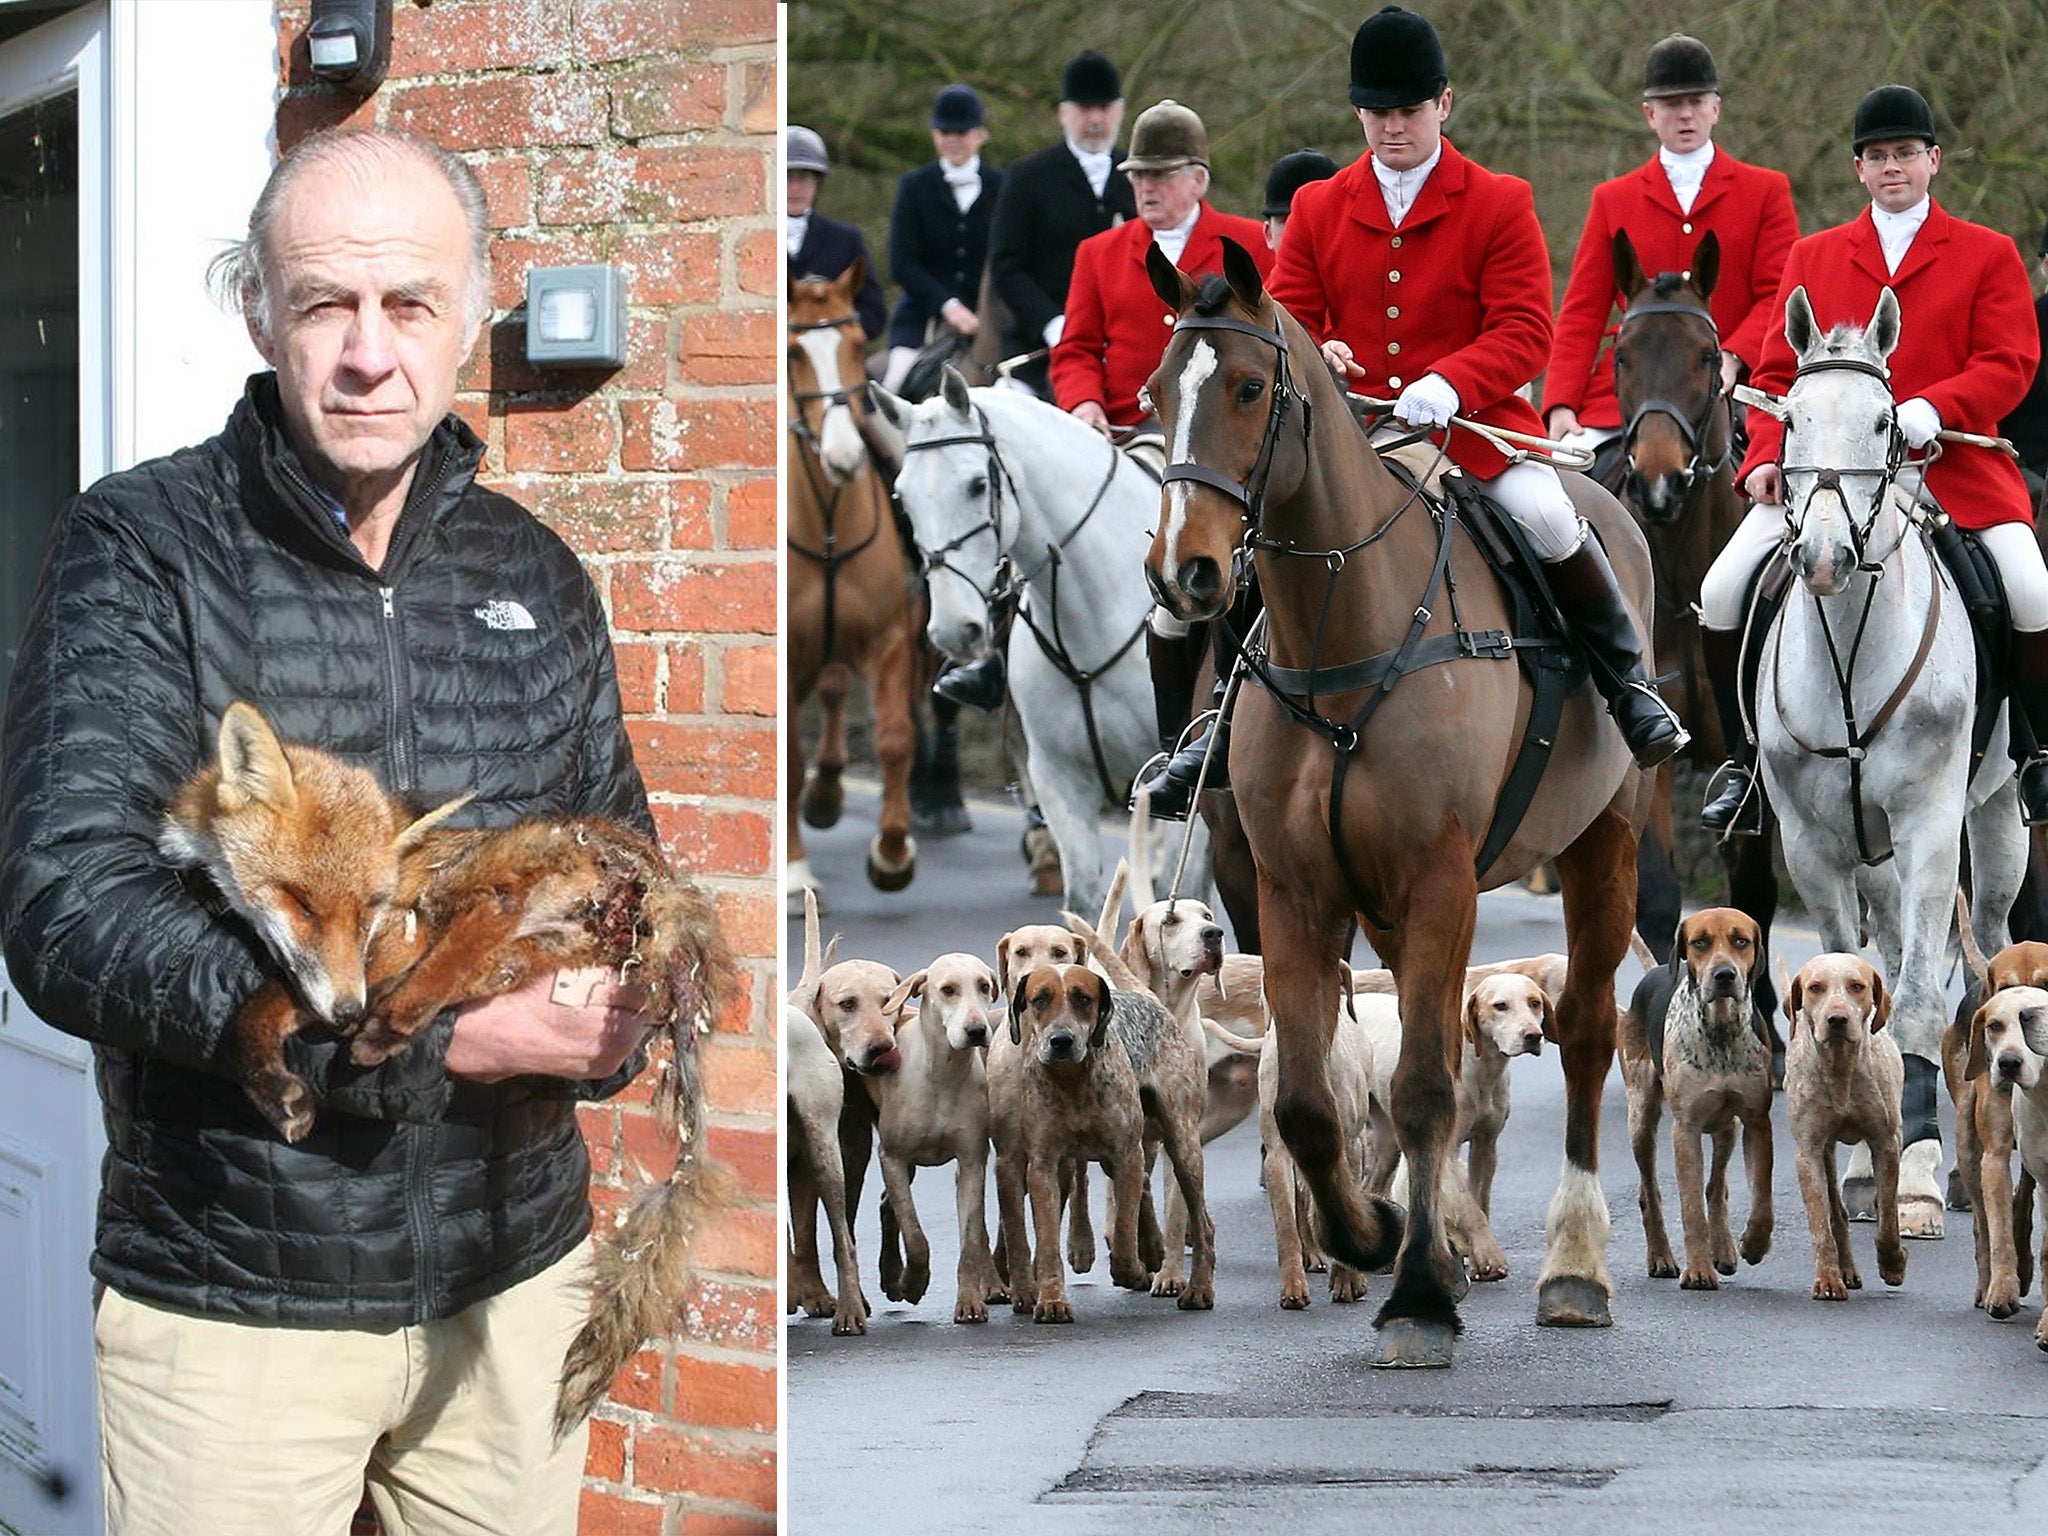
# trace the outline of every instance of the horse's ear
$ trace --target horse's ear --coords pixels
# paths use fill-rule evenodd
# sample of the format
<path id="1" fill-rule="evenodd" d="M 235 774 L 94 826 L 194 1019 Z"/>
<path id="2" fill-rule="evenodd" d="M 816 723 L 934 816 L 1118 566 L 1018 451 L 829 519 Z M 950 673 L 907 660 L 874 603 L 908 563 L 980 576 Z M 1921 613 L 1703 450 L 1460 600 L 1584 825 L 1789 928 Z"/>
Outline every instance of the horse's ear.
<path id="1" fill-rule="evenodd" d="M 1798 285 L 1787 298 L 1785 315 L 1785 334 L 1789 345 L 1797 358 L 1803 362 L 1819 342 L 1819 328 L 1809 298 L 1803 285 Z"/>
<path id="2" fill-rule="evenodd" d="M 867 279 L 867 265 L 865 257 L 857 256 L 837 281 L 836 286 L 843 286 L 849 297 L 856 295 L 860 292 Z"/>
<path id="3" fill-rule="evenodd" d="M 1155 241 L 1147 245 L 1146 265 L 1148 276 L 1156 295 L 1170 308 L 1178 314 L 1185 313 L 1191 305 L 1196 291 L 1195 285 L 1174 264 L 1159 247 Z"/>
<path id="4" fill-rule="evenodd" d="M 1265 293 L 1261 276 L 1253 259 L 1243 247 L 1228 236 L 1222 236 L 1221 240 L 1225 278 L 1240 304 L 1248 310 L 1257 312 Z"/>
<path id="5" fill-rule="evenodd" d="M 1881 362 L 1888 359 L 1898 344 L 1900 332 L 1900 310 L 1895 291 L 1888 286 L 1882 292 L 1865 338 L 1866 344 Z"/>
<path id="6" fill-rule="evenodd" d="M 1703 300 L 1710 299 L 1717 282 L 1720 255 L 1718 237 L 1711 229 L 1703 237 L 1693 256 L 1690 270 L 1692 284 Z"/>
<path id="7" fill-rule="evenodd" d="M 878 382 L 870 381 L 867 386 L 870 403 L 884 419 L 899 430 L 907 429 L 911 405 Z"/>
<path id="8" fill-rule="evenodd" d="M 1625 297 L 1632 296 L 1646 285 L 1646 277 L 1630 237 L 1625 230 L 1616 230 L 1612 240 L 1612 254 L 1616 288 Z"/>
<path id="9" fill-rule="evenodd" d="M 963 418 L 972 418 L 972 404 L 967 383 L 958 370 L 948 364 L 943 368 L 942 375 L 941 395 L 947 406 Z"/>

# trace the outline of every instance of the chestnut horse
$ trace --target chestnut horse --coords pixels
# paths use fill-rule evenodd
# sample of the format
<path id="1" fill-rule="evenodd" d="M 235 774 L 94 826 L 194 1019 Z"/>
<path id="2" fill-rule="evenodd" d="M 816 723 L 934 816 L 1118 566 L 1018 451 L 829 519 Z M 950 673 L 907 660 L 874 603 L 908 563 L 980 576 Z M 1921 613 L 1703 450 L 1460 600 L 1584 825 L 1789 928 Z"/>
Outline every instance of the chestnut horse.
<path id="1" fill-rule="evenodd" d="M 1680 671 L 1674 704 L 1692 739 L 1687 756 L 1710 770 L 1726 757 L 1721 722 L 1706 675 L 1696 606 L 1705 574 L 1748 510 L 1733 480 L 1737 462 L 1730 400 L 1721 386 L 1721 341 L 1708 307 L 1718 279 L 1718 239 L 1711 231 L 1702 238 L 1687 273 L 1645 274 L 1626 231 L 1615 233 L 1612 248 L 1617 287 L 1628 299 L 1614 347 L 1616 392 L 1626 426 L 1610 489 L 1623 497 L 1647 538 L 1655 580 L 1654 652 L 1664 665 Z M 1667 766 L 1657 774 L 1656 794 L 1639 856 L 1638 928 L 1657 959 L 1666 961 L 1683 900 L 1671 859 L 1673 844 L 1671 772 Z M 1775 824 L 1763 836 L 1728 838 L 1720 844 L 1730 903 L 1758 921 L 1767 942 L 1779 895 L 1772 859 Z M 1758 999 L 1765 1018 L 1774 1018 L 1774 991 L 1766 981 Z"/>
<path id="2" fill-rule="evenodd" d="M 785 484 L 788 529 L 786 662 L 791 708 L 818 692 L 825 708 L 817 777 L 806 787 L 806 761 L 799 729 L 788 730 L 787 885 L 793 903 L 815 885 L 803 847 L 798 810 L 819 827 L 836 823 L 841 795 L 838 772 L 844 761 L 844 685 L 821 681 L 821 675 L 850 668 L 866 679 L 873 702 L 875 747 L 884 780 L 878 832 L 869 845 L 867 872 L 872 885 L 889 892 L 907 887 L 916 869 L 908 787 L 914 744 L 910 696 L 917 656 L 905 553 L 881 478 L 869 458 L 854 412 L 866 409 L 861 327 L 853 305 L 865 268 L 858 262 L 838 279 L 792 278 L 788 294 L 788 369 L 791 445 Z"/>
<path id="3" fill-rule="evenodd" d="M 1633 923 L 1636 842 L 1650 787 L 1589 688 L 1567 698 L 1546 772 L 1516 832 L 1486 870 L 1474 869 L 1534 697 L 1515 661 L 1485 654 L 1414 669 L 1384 693 L 1339 675 L 1283 705 L 1267 687 L 1243 690 L 1228 767 L 1257 868 L 1266 998 L 1279 1038 L 1278 1127 L 1321 1208 L 1332 1255 L 1368 1273 L 1395 1258 L 1395 1284 L 1377 1319 L 1381 1365 L 1449 1365 L 1466 1275 L 1448 1246 L 1440 1205 L 1441 1173 L 1453 1130 L 1462 984 L 1476 924 L 1476 896 L 1552 858 L 1561 877 L 1570 966 L 1555 1025 L 1567 1081 L 1565 1165 L 1549 1210 L 1537 1321 L 1558 1326 L 1609 1323 L 1608 1210 L 1598 1174 L 1599 1111 L 1614 1042 L 1614 977 Z M 1170 446 L 1161 525 L 1147 554 L 1147 574 L 1168 609 L 1184 619 L 1212 618 L 1230 606 L 1240 545 L 1251 549 L 1266 602 L 1269 665 L 1283 670 L 1340 668 L 1465 629 L 1512 627 L 1506 596 L 1469 537 L 1442 543 L 1431 510 L 1382 462 L 1305 330 L 1265 293 L 1251 258 L 1226 238 L 1223 276 L 1198 288 L 1153 249 L 1147 261 L 1155 290 L 1179 319 L 1149 387 Z M 1409 1211 L 1366 1195 L 1345 1156 L 1326 1062 L 1359 913 L 1394 975 L 1404 1029 L 1391 1109 L 1411 1173 Z M 1601 535 L 1639 626 L 1652 595 L 1647 549 L 1624 510 L 1589 479 L 1567 477 L 1573 498 Z M 1361 730 L 1350 724 L 1373 696 L 1380 704 Z"/>

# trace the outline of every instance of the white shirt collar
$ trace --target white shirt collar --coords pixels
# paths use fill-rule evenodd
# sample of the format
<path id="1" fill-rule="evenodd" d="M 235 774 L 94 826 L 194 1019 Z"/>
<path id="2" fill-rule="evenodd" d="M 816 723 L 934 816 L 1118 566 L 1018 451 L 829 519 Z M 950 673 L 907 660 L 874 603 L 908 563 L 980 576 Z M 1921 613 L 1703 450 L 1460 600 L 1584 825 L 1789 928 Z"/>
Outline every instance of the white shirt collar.
<path id="1" fill-rule="evenodd" d="M 1683 211 L 1689 213 L 1715 155 L 1715 145 L 1709 140 L 1699 148 L 1690 152 L 1675 153 L 1660 146 L 1658 157 L 1663 170 Z"/>
<path id="2" fill-rule="evenodd" d="M 808 212 L 802 215 L 793 216 L 785 215 L 785 240 L 789 258 L 793 260 L 798 256 L 807 234 L 810 217 Z"/>
<path id="3" fill-rule="evenodd" d="M 1177 265 L 1193 229 L 1203 212 L 1200 200 L 1181 223 L 1171 228 L 1153 231 L 1154 241 L 1166 256 Z"/>
<path id="4" fill-rule="evenodd" d="M 1089 182 L 1094 194 L 1098 199 L 1102 197 L 1112 168 L 1111 157 L 1113 149 L 1107 149 L 1097 152 L 1084 151 L 1072 138 L 1065 140 L 1068 149 L 1076 158 Z"/>
<path id="5" fill-rule="evenodd" d="M 981 195 L 980 161 L 977 153 L 961 166 L 954 166 L 942 160 L 938 162 L 944 179 L 960 213 L 965 214 Z"/>
<path id="6" fill-rule="evenodd" d="M 1405 171 L 1393 171 L 1373 156 L 1371 165 L 1379 184 L 1390 220 L 1398 228 L 1415 201 L 1430 175 L 1441 160 L 1443 148 L 1441 140 L 1434 152 L 1420 165 Z"/>
<path id="7" fill-rule="evenodd" d="M 1931 197 L 1923 195 L 1917 204 L 1903 212 L 1892 213 L 1872 202 L 1871 216 L 1879 237 L 1888 272 L 1895 274 L 1913 240 L 1928 217 L 1931 207 Z"/>

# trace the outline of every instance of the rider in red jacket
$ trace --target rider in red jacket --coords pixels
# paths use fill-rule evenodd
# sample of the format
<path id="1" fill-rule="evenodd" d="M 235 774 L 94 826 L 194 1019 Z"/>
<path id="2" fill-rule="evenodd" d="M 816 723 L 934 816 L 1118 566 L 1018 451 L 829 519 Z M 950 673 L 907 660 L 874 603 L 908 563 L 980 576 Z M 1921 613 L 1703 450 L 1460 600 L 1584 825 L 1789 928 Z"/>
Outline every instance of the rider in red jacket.
<path id="1" fill-rule="evenodd" d="M 1361 25 L 1353 41 L 1350 94 L 1371 152 L 1333 178 L 1303 188 L 1296 198 L 1270 291 L 1322 346 L 1324 357 L 1354 391 L 1397 398 L 1393 416 L 1414 426 L 1444 429 L 1447 455 L 1485 488 L 1524 530 L 1576 635 L 1596 661 L 1592 671 L 1639 765 L 1653 767 L 1680 749 L 1689 738 L 1645 678 L 1641 643 L 1598 539 L 1591 538 L 1552 465 L 1536 457 L 1513 465 L 1476 433 L 1449 427 L 1453 415 L 1532 434 L 1543 430 L 1535 411 L 1518 393 L 1545 365 L 1551 342 L 1551 269 L 1529 184 L 1471 163 L 1441 136 L 1453 103 L 1441 43 L 1424 17 L 1389 5 Z"/>
<path id="2" fill-rule="evenodd" d="M 1910 451 L 1922 450 L 1946 427 L 1989 436 L 2027 393 L 2041 353 L 2026 268 L 2011 237 L 1947 213 L 1928 193 L 1942 160 L 1930 108 L 1918 92 L 1892 84 L 1869 93 L 1856 110 L 1854 166 L 1873 203 L 1855 219 L 1798 241 L 1786 262 L 1754 385 L 1775 394 L 1789 387 L 1797 364 L 1783 331 L 1785 304 L 1793 288 L 1804 285 L 1820 328 L 1868 324 L 1886 287 L 1897 293 L 1901 336 L 1888 361 L 1897 425 Z M 1722 769 L 1701 820 L 1710 831 L 1748 833 L 1761 831 L 1761 805 L 1751 794 L 1755 758 L 1741 728 L 1737 674 L 1745 597 L 1760 564 L 1780 544 L 1784 526 L 1781 423 L 1757 411 L 1751 415 L 1753 437 L 1739 475 L 1754 506 L 1709 570 L 1701 590 L 1706 661 L 1733 758 Z M 2010 459 L 1990 449 L 1946 442 L 1925 475 L 1925 487 L 1958 526 L 1975 530 L 2000 569 L 2013 629 L 2010 686 L 2038 741 L 2048 742 L 2048 576 L 2032 528 L 2032 511 L 2023 478 Z M 2025 764 L 2020 794 L 2029 824 L 2048 822 L 2048 754 Z"/>

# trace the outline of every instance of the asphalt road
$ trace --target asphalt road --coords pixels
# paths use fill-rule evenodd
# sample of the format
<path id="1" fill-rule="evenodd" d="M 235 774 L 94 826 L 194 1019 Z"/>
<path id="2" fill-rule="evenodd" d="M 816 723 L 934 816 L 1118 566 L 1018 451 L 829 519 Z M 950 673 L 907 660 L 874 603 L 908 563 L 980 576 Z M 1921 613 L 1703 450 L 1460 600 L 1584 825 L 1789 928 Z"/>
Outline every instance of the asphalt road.
<path id="1" fill-rule="evenodd" d="M 1704 1294 L 1646 1278 L 1619 1074 L 1605 1096 L 1603 1172 L 1613 1221 L 1614 1328 L 1592 1332 L 1536 1328 L 1532 1287 L 1561 1152 L 1562 1078 L 1555 1052 L 1513 1063 L 1514 1113 L 1502 1139 L 1493 1221 L 1512 1273 L 1468 1297 L 1457 1364 L 1447 1372 L 1372 1371 L 1372 1315 L 1389 1282 L 1376 1276 L 1365 1303 L 1334 1307 L 1316 1275 L 1307 1312 L 1282 1313 L 1254 1124 L 1243 1125 L 1208 1148 L 1208 1189 L 1219 1249 L 1216 1310 L 1203 1314 L 1109 1287 L 1105 1261 L 1073 1283 L 1076 1324 L 1044 1328 L 999 1307 L 985 1327 L 953 1325 L 951 1170 L 927 1170 L 917 1186 L 934 1253 L 932 1290 L 916 1307 L 886 1302 L 874 1275 L 876 1172 L 856 1231 L 874 1314 L 865 1338 L 833 1339 L 828 1320 L 788 1320 L 787 1528 L 796 1533 L 1116 1533 L 1166 1531 L 1631 1533 L 1731 1519 L 1730 1529 L 1807 1533 L 2048 1533 L 2048 1357 L 2033 1346 L 2040 1292 L 2007 1324 L 1974 1312 L 1970 1217 L 1950 1212 L 1946 1241 L 1908 1244 L 1909 1276 L 1897 1292 L 1876 1281 L 1872 1226 L 1851 1228 L 1867 1287 L 1840 1305 L 1811 1301 L 1812 1259 L 1781 1102 L 1777 1111 L 1776 1241 L 1765 1261 Z M 917 882 L 897 897 L 872 892 L 859 874 L 871 800 L 854 794 L 842 827 L 807 839 L 845 953 L 911 969 L 955 947 L 992 955 L 999 934 L 1021 922 L 1055 920 L 1056 903 L 1027 896 L 1014 813 L 977 805 L 974 835 L 925 845 Z M 1482 898 L 1475 961 L 1563 949 L 1557 901 L 1503 891 Z M 1786 929 L 1778 945 L 1792 967 L 1817 950 L 1812 934 Z M 1680 1238 L 1668 1138 L 1660 1165 L 1674 1241 Z M 801 923 L 789 924 L 791 974 L 801 962 Z M 1731 1182 L 1737 1227 L 1747 1211 L 1738 1170 Z"/>

